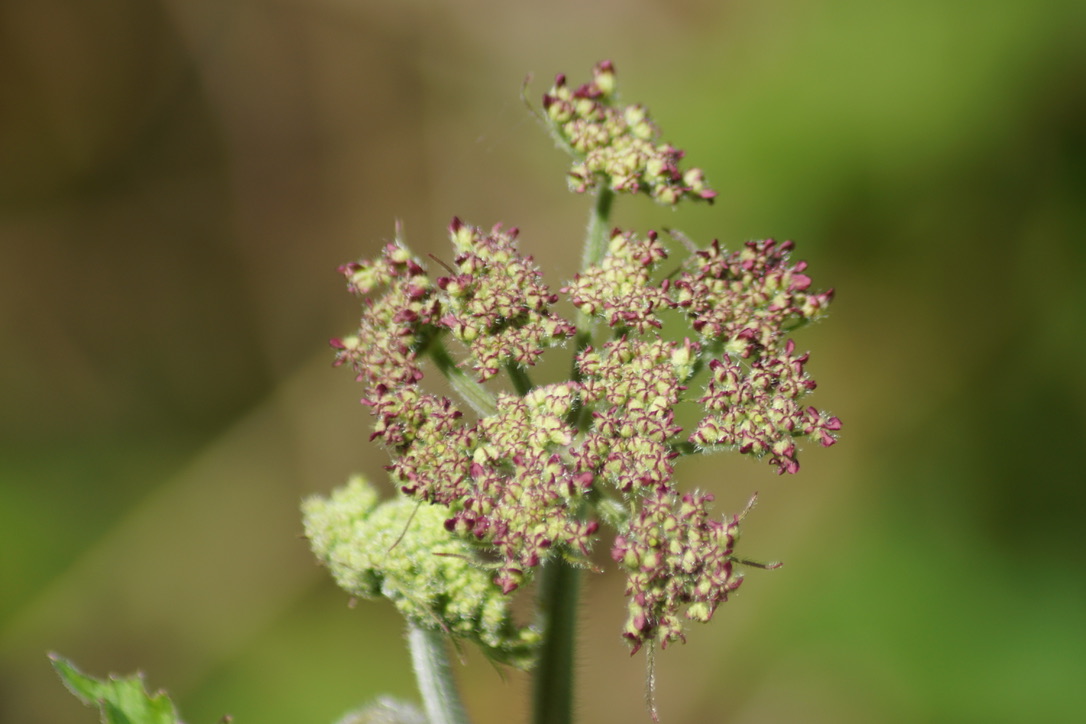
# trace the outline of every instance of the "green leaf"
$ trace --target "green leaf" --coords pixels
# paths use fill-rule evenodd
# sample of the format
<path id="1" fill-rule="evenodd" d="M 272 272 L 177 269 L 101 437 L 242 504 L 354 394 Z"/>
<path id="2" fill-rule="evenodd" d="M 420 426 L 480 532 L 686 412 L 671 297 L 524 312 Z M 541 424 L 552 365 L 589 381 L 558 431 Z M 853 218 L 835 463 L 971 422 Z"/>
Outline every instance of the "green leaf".
<path id="1" fill-rule="evenodd" d="M 56 654 L 50 654 L 49 658 L 65 686 L 78 698 L 89 706 L 95 706 L 100 710 L 102 724 L 182 724 L 172 702 L 165 692 L 160 691 L 150 696 L 146 691 L 141 673 L 122 678 L 111 674 L 107 681 L 88 676 L 79 671 L 71 662 Z"/>

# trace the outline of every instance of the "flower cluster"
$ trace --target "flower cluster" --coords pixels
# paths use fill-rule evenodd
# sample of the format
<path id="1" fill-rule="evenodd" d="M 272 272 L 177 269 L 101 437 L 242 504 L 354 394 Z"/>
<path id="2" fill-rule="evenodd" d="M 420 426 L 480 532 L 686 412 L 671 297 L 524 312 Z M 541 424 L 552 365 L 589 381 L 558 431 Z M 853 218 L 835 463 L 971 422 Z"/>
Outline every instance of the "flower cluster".
<path id="1" fill-rule="evenodd" d="M 573 152 L 575 160 L 569 175 L 570 188 L 580 193 L 596 189 L 602 179 L 611 190 L 635 194 L 643 191 L 660 203 L 673 206 L 686 197 L 711 201 L 717 194 L 706 186 L 703 172 L 695 167 L 685 171 L 678 166 L 685 153 L 671 145 L 658 142 L 659 130 L 651 120 L 645 108 L 639 105 L 615 106 L 616 75 L 613 63 L 604 60 L 594 68 L 593 80 L 571 90 L 564 75 L 558 75 L 553 86 L 543 99 L 544 110 L 559 140 Z"/>
<path id="2" fill-rule="evenodd" d="M 719 604 L 727 600 L 728 594 L 739 587 L 743 577 L 735 569 L 733 548 L 739 534 L 738 527 L 742 514 L 720 521 L 709 518 L 708 505 L 714 498 L 706 493 L 687 493 L 680 498 L 662 485 L 647 496 L 639 514 L 626 531 L 617 537 L 611 555 L 628 573 L 627 594 L 630 598 L 627 621 L 623 633 L 635 651 L 646 641 L 659 641 L 664 648 L 671 641 L 684 640 L 682 623 L 678 615 L 681 607 L 686 607 L 686 618 L 707 623 Z"/>
<path id="3" fill-rule="evenodd" d="M 759 456 L 770 455 L 770 461 L 781 472 L 796 473 L 799 468 L 795 438 L 812 437 L 825 447 L 835 443 L 833 432 L 841 428 L 841 421 L 813 407 L 800 405 L 799 400 L 816 386 L 803 369 L 809 355 L 794 355 L 794 344 L 790 339 L 780 353 L 762 355 L 745 367 L 737 360 L 728 356 L 710 361 L 711 376 L 706 395 L 699 400 L 708 412 L 691 436 L 693 442 L 707 447 L 721 445 L 737 447 L 740 452 Z"/>
<path id="4" fill-rule="evenodd" d="M 441 336 L 447 333 L 465 344 L 468 364 L 482 381 L 492 376 L 501 364 L 534 364 L 542 349 L 573 333 L 572 325 L 549 312 L 554 299 L 528 257 L 520 256 L 515 247 L 516 232 L 495 228 L 488 234 L 454 219 L 449 230 L 457 254 L 451 274 L 430 282 L 419 260 L 411 257 L 401 244 L 390 244 L 380 259 L 343 266 L 350 288 L 365 297 L 358 335 L 331 342 L 337 350 L 337 364 L 352 364 L 367 387 L 364 401 L 375 417 L 373 438 L 381 441 L 393 455 L 389 473 L 405 494 L 444 508 L 447 529 L 481 543 L 500 556 L 493 582 L 506 594 L 518 587 L 530 572 L 555 551 L 583 563 L 599 524 L 582 514 L 582 499 L 591 479 L 564 460 L 560 450 L 572 443 L 575 431 L 566 420 L 578 397 L 576 384 L 540 386 L 523 397 L 504 394 L 491 401 L 488 413 L 472 426 L 450 398 L 423 391 L 420 354 L 441 348 Z"/>
<path id="5" fill-rule="evenodd" d="M 726 253 L 715 239 L 706 249 L 698 251 L 687 260 L 683 273 L 674 283 L 673 298 L 690 317 L 694 330 L 706 338 L 724 342 L 727 352 L 746 358 L 756 351 L 774 348 L 795 321 L 808 321 L 820 318 L 833 296 L 833 289 L 823 292 L 810 292 L 811 278 L 805 274 L 806 262 L 789 265 L 793 241 L 781 243 L 771 240 L 747 242 L 738 252 Z"/>
<path id="6" fill-rule="evenodd" d="M 668 247 L 654 231 L 644 236 L 614 228 L 602 253 L 554 294 L 530 257 L 519 252 L 517 230 L 495 226 L 489 232 L 454 219 L 448 228 L 455 255 L 445 275 L 432 278 L 399 239 L 376 259 L 343 266 L 350 290 L 362 298 L 362 316 L 357 334 L 333 342 L 339 363 L 354 366 L 374 418 L 373 436 L 391 453 L 390 476 L 399 489 L 466 547 L 465 560 L 486 559 L 490 587 L 507 595 L 525 583 L 543 562 L 557 557 L 584 568 L 602 522 L 615 530 L 612 557 L 627 571 L 628 619 L 623 633 L 635 650 L 651 640 L 663 645 L 683 638 L 682 618 L 705 622 L 741 581 L 734 552 L 741 516 L 712 517 L 709 494 L 680 491 L 673 468 L 680 456 L 724 448 L 767 460 L 780 473 L 797 473 L 799 441 L 807 438 L 829 447 L 842 423 L 805 402 L 815 384 L 806 371 L 808 356 L 797 351 L 790 332 L 824 314 L 834 292 L 814 290 L 804 262 L 791 261 L 792 242 L 753 241 L 730 253 L 715 242 L 692 252 L 667 274 Z M 576 158 L 572 176 L 579 191 L 602 182 L 615 191 L 645 192 L 669 204 L 684 196 L 711 199 L 698 171 L 679 172 L 677 150 L 655 143 L 657 132 L 640 106 L 614 107 L 614 68 L 602 62 L 592 82 L 570 92 L 561 76 L 545 99 L 546 112 Z M 546 350 L 575 339 L 572 379 L 537 385 L 527 375 Z M 452 399 L 423 389 L 426 355 L 477 415 L 469 419 Z M 376 571 L 377 562 L 324 553 L 348 590 L 363 589 L 346 571 Z M 701 419 L 688 431 L 675 421 L 679 405 L 698 405 Z M 577 325 L 554 312 L 563 296 L 579 313 Z M 508 373 L 515 395 L 488 387 L 503 369 Z"/>
<path id="7" fill-rule="evenodd" d="M 570 300 L 584 313 L 606 317 L 611 327 L 629 327 L 641 334 L 662 326 L 655 312 L 669 304 L 665 289 L 651 283 L 652 274 L 667 254 L 654 231 L 643 241 L 630 233 L 624 233 L 616 229 L 610 239 L 607 252 L 601 263 L 582 272 L 562 291 L 570 296 Z"/>
<path id="8" fill-rule="evenodd" d="M 825 446 L 833 445 L 840 420 L 799 402 L 816 387 L 805 371 L 808 355 L 798 353 L 786 332 L 823 314 L 833 292 L 811 292 L 805 262 L 790 263 L 791 243 L 751 242 L 738 252 L 724 253 L 717 242 L 691 255 L 679 274 L 658 281 L 653 274 L 668 254 L 652 232 L 644 239 L 615 229 L 604 258 L 563 289 L 581 312 L 605 322 L 619 335 L 596 351 L 588 347 L 577 358 L 584 404 L 594 410 L 593 423 L 585 433 L 583 445 L 572 453 L 581 465 L 625 495 L 630 513 L 612 548 L 612 555 L 627 571 L 628 618 L 623 633 L 635 651 L 647 640 L 665 644 L 683 638 L 681 617 L 704 622 L 741 582 L 733 552 L 741 515 L 714 521 L 708 513 L 711 495 L 680 492 L 674 484 L 672 462 L 686 443 L 698 450 L 726 446 L 756 457 L 767 457 L 780 473 L 798 472 L 797 439 L 809 436 Z M 674 409 L 703 369 L 708 376 L 696 399 L 706 415 L 688 436 L 674 422 Z M 697 339 L 662 340 L 657 333 L 665 309 L 683 313 Z"/>
<path id="9" fill-rule="evenodd" d="M 439 507 L 446 530 L 487 549 L 497 557 L 492 582 L 504 594 L 516 590 L 541 563 L 556 554 L 584 566 L 599 526 L 589 501 L 599 495 L 617 501 L 622 511 L 612 554 L 629 572 L 630 617 L 624 632 L 635 648 L 650 639 L 666 643 L 681 637 L 680 611 L 693 620 L 705 620 L 739 583 L 732 556 L 739 518 L 715 520 L 708 515 L 709 495 L 680 493 L 674 482 L 674 461 L 684 451 L 726 446 L 769 461 L 781 472 L 797 472 L 797 440 L 806 436 L 830 446 L 840 421 L 800 402 L 816 386 L 804 370 L 808 355 L 798 354 L 786 331 L 823 313 L 833 292 L 811 292 L 805 264 L 789 262 L 790 243 L 751 242 L 735 253 L 722 252 L 717 241 L 693 254 L 677 275 L 659 280 L 659 266 L 669 257 L 660 237 L 614 230 L 604 256 L 560 290 L 582 313 L 603 320 L 617 336 L 576 353 L 577 380 L 538 386 L 519 395 L 499 394 L 475 424 L 469 424 L 452 399 L 423 391 L 420 353 L 440 347 L 444 333 L 464 343 L 465 360 L 480 381 L 488 379 L 504 364 L 532 365 L 545 348 L 573 334 L 574 327 L 551 310 L 559 295 L 550 293 L 532 262 L 517 251 L 515 230 L 484 232 L 454 219 L 449 229 L 457 255 L 448 275 L 432 281 L 401 244 L 389 245 L 380 259 L 344 266 L 352 290 L 364 296 L 364 314 L 356 337 L 335 341 L 339 361 L 354 364 L 367 388 L 365 401 L 375 416 L 374 435 L 392 452 L 390 475 L 405 494 Z M 661 314 L 669 310 L 679 319 L 685 317 L 695 338 L 660 339 Z M 687 434 L 675 422 L 675 407 L 682 402 L 699 402 L 705 417 Z M 590 412 L 578 426 L 577 409 Z"/>
<path id="10" fill-rule="evenodd" d="M 687 441 L 704 448 L 727 446 L 757 457 L 767 456 L 780 472 L 795 473 L 798 469 L 796 438 L 812 437 L 825 446 L 834 444 L 833 432 L 840 429 L 840 420 L 799 402 L 817 386 L 804 371 L 808 356 L 796 354 L 794 342 L 784 335 L 790 328 L 822 316 L 834 292 L 811 292 L 805 262 L 790 263 L 791 242 L 756 241 L 733 253 L 722 252 L 717 241 L 690 256 L 678 277 L 655 282 L 651 273 L 668 256 L 656 234 L 650 232 L 646 239 L 615 229 L 605 257 L 563 289 L 583 313 L 596 316 L 623 333 L 643 335 L 663 325 L 658 314 L 667 309 L 683 311 L 701 341 L 657 342 L 651 354 L 625 354 L 618 364 L 600 371 L 598 356 L 587 355 L 581 359 L 581 372 L 599 389 L 625 390 L 631 379 L 652 391 L 645 399 L 663 401 L 669 409 L 678 399 L 664 394 L 669 388 L 659 386 L 660 362 L 673 356 L 682 361 L 687 376 L 675 378 L 670 384 L 679 386 L 702 365 L 707 363 L 710 375 L 704 395 L 698 399 L 707 413 Z M 623 409 L 621 418 L 630 425 L 630 412 Z M 636 360 L 641 359 L 647 371 L 639 371 Z"/>
<path id="11" fill-rule="evenodd" d="M 572 442 L 573 431 L 565 420 L 574 402 L 573 386 L 558 384 L 536 388 L 523 398 L 510 395 L 499 396 L 497 413 L 481 420 L 476 429 L 476 444 L 471 451 L 471 461 L 461 496 L 449 506 L 453 514 L 445 523 L 450 530 L 484 541 L 499 555 L 501 562 L 495 582 L 506 594 L 519 587 L 528 575 L 559 546 L 565 555 L 583 565 L 599 523 L 578 516 L 592 478 L 577 472 L 563 457 L 561 451 Z"/>
<path id="12" fill-rule="evenodd" d="M 423 507 L 404 498 L 379 504 L 377 491 L 357 475 L 328 498 L 310 497 L 303 503 L 303 520 L 306 534 L 316 555 L 329 568 L 338 584 L 350 594 L 366 598 L 387 597 L 410 622 L 425 629 L 437 629 L 477 642 L 492 658 L 523 668 L 530 666 L 540 634 L 532 628 L 515 626 L 510 609 L 510 599 L 494 589 L 473 547 L 448 534 L 443 525 L 443 515 L 437 508 Z"/>
<path id="13" fill-rule="evenodd" d="M 797 325 L 820 318 L 833 297 L 833 291 L 810 292 L 811 278 L 805 274 L 806 262 L 789 263 L 793 242 L 750 241 L 740 251 L 724 253 L 715 239 L 709 247 L 693 254 L 671 288 L 676 306 L 686 312 L 693 328 L 706 341 L 722 347 L 724 353 L 709 362 L 711 377 L 704 396 L 699 399 L 708 413 L 689 439 L 700 446 L 734 446 L 741 452 L 759 457 L 767 455 L 780 472 L 798 472 L 796 438 L 812 437 L 825 447 L 836 442 L 832 433 L 842 427 L 839 419 L 799 402 L 817 386 L 804 370 L 809 355 L 795 353 L 795 343 L 785 334 Z"/>
<path id="14" fill-rule="evenodd" d="M 350 363 L 368 387 L 393 387 L 416 382 L 424 376 L 416 362 L 420 349 L 424 346 L 429 328 L 436 322 L 438 308 L 435 304 L 433 285 L 419 262 L 398 242 L 386 244 L 381 258 L 371 261 L 353 262 L 340 267 L 339 271 L 347 278 L 349 291 L 364 299 L 366 306 L 357 334 L 341 339 L 332 339 L 331 344 L 337 350 L 336 365 Z"/>
<path id="15" fill-rule="evenodd" d="M 446 295 L 440 323 L 462 342 L 469 346 L 480 382 L 497 374 L 501 365 L 510 362 L 526 366 L 532 365 L 545 347 L 574 334 L 575 327 L 549 313 L 549 307 L 558 298 L 550 293 L 531 257 L 520 256 L 515 249 L 516 229 L 504 231 L 499 224 L 488 235 L 454 218 L 449 229 L 456 252 L 454 274 L 437 280 Z"/>
<path id="16" fill-rule="evenodd" d="M 622 338 L 606 343 L 598 352 L 589 347 L 578 357 L 577 364 L 584 378 L 582 385 L 583 404 L 593 411 L 593 420 L 581 446 L 571 452 L 583 470 L 591 472 L 624 494 L 670 483 L 673 473 L 672 460 L 678 456 L 673 444 L 681 428 L 673 424 L 674 410 L 691 370 L 682 354 L 690 347 L 677 349 L 668 341 Z"/>

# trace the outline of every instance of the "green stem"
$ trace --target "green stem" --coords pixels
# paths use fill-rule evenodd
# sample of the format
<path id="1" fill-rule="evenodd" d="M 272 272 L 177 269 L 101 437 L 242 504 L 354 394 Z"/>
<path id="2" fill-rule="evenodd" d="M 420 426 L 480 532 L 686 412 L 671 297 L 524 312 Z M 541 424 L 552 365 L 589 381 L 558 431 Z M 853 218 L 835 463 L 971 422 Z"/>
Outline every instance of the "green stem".
<path id="1" fill-rule="evenodd" d="M 534 387 L 530 377 L 525 369 L 516 363 L 511 362 L 504 365 L 505 369 L 517 394 L 522 397 L 528 394 Z"/>
<path id="2" fill-rule="evenodd" d="M 590 214 L 583 253 L 581 269 L 584 270 L 600 261 L 604 255 L 609 237 L 610 229 L 610 214 L 615 194 L 609 187 L 601 186 L 597 194 L 596 202 Z"/>
<path id="3" fill-rule="evenodd" d="M 599 263 L 606 251 L 609 236 L 610 214 L 615 193 L 607 187 L 601 187 L 597 195 L 595 204 L 590 213 L 583 252 L 581 270 L 583 271 Z M 576 317 L 577 331 L 574 342 L 575 346 L 574 357 L 590 344 L 593 336 L 594 322 L 593 318 L 578 310 Z M 577 382 L 580 378 L 579 371 L 574 362 L 572 379 Z"/>
<path id="4" fill-rule="evenodd" d="M 429 345 L 427 352 L 439 370 L 448 379 L 450 384 L 460 397 L 472 407 L 480 417 L 496 413 L 496 404 L 493 394 L 474 379 L 469 376 L 456 364 L 440 339 L 436 339 Z"/>
<path id="5" fill-rule="evenodd" d="M 545 564 L 540 574 L 539 591 L 539 622 L 543 635 L 543 642 L 534 678 L 532 724 L 570 724 L 572 719 L 574 651 L 577 601 L 581 572 L 557 557 Z"/>
<path id="6" fill-rule="evenodd" d="M 600 187 L 593 207 L 590 213 L 583 252 L 581 270 L 584 271 L 601 261 L 607 249 L 610 227 L 610 216 L 615 194 L 609 187 Z M 596 320 L 578 309 L 576 316 L 576 329 L 571 377 L 572 382 L 580 382 L 582 376 L 576 362 L 578 355 L 591 344 Z M 588 419 L 585 408 L 579 407 L 574 409 L 568 417 L 569 423 L 583 430 Z"/>
<path id="7" fill-rule="evenodd" d="M 469 720 L 461 702 L 449 665 L 447 643 L 441 632 L 426 629 L 410 624 L 408 632 L 409 647 L 419 690 L 422 697 L 428 724 L 469 724 Z"/>

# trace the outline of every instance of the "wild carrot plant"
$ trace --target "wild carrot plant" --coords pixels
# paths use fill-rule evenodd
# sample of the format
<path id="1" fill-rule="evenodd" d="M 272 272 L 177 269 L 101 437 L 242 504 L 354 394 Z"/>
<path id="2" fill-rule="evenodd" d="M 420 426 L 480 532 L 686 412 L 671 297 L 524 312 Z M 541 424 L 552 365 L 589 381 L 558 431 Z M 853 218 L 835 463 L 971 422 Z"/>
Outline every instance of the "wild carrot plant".
<path id="1" fill-rule="evenodd" d="M 619 104 L 613 64 L 602 62 L 590 82 L 572 88 L 561 75 L 543 98 L 542 114 L 559 145 L 573 158 L 567 179 L 573 192 L 595 196 L 580 273 L 554 290 L 522 248 L 517 229 L 476 227 L 454 218 L 449 227 L 451 262 L 425 262 L 398 237 L 378 257 L 342 266 L 349 290 L 362 300 L 361 326 L 354 335 L 333 341 L 338 362 L 356 370 L 375 424 L 372 438 L 390 452 L 389 474 L 401 495 L 381 504 L 367 483 L 357 479 L 327 500 L 315 498 L 305 504 L 306 529 L 315 551 L 347 592 L 391 598 L 416 630 L 471 639 L 497 660 L 537 670 L 535 722 L 570 722 L 573 616 L 580 570 L 593 570 L 591 551 L 603 541 L 627 577 L 628 617 L 620 629 L 632 651 L 684 639 L 687 621 L 706 622 L 742 581 L 736 549 L 742 515 L 714 516 L 711 494 L 677 487 L 674 467 L 682 457 L 727 449 L 764 459 L 782 473 L 798 472 L 797 442 L 806 437 L 830 446 L 841 421 L 804 403 L 815 384 L 789 334 L 824 313 L 833 293 L 814 291 L 805 263 L 791 261 L 791 242 L 752 241 L 729 253 L 715 241 L 701 248 L 684 238 L 612 228 L 611 213 L 616 195 L 646 195 L 660 205 L 713 201 L 702 170 L 683 166 L 683 152 L 663 141 L 644 106 Z M 525 627 L 512 622 L 509 597 L 538 576 L 538 619 Z M 532 367 L 552 347 L 571 356 L 569 378 L 545 383 L 532 378 Z M 423 360 L 452 383 L 459 401 L 427 391 Z M 701 420 L 689 431 L 675 424 L 677 406 L 698 404 Z M 577 313 L 569 320 L 556 311 L 563 297 Z M 461 721 L 441 714 L 427 702 L 431 721 Z M 491 383 L 504 372 L 509 393 Z"/>
<path id="2" fill-rule="evenodd" d="M 712 202 L 715 196 L 700 168 L 685 166 L 683 152 L 663 140 L 645 107 L 620 103 L 613 64 L 601 62 L 587 83 L 572 87 L 561 74 L 543 97 L 539 115 L 572 162 L 566 179 L 571 190 L 593 199 L 579 274 L 555 285 L 544 279 L 516 228 L 475 226 L 455 217 L 448 226 L 449 256 L 424 259 L 413 253 L 400 233 L 374 257 L 341 266 L 349 291 L 361 301 L 360 327 L 350 335 L 332 340 L 336 362 L 355 371 L 373 423 L 371 441 L 387 451 L 395 497 L 381 501 L 377 489 L 358 476 L 327 497 L 313 497 L 303 503 L 304 530 L 315 554 L 345 591 L 360 598 L 387 597 L 404 616 L 424 710 L 386 699 L 342 721 L 463 724 L 469 721 L 450 676 L 448 638 L 472 641 L 496 662 L 534 671 L 533 724 L 570 724 L 573 708 L 574 617 L 582 572 L 597 570 L 593 551 L 603 545 L 626 578 L 627 616 L 614 625 L 633 653 L 685 640 L 690 624 L 706 622 L 740 585 L 746 560 L 737 551 L 741 523 L 755 500 L 735 514 L 718 514 L 708 491 L 680 489 L 674 471 L 684 457 L 730 450 L 763 460 L 780 473 L 796 474 L 802 440 L 832 446 L 841 421 L 806 402 L 815 385 L 791 334 L 824 314 L 834 292 L 817 290 L 790 242 L 749 241 L 730 251 L 714 240 L 701 246 L 680 234 L 613 227 L 612 212 L 618 196 L 644 196 L 663 206 Z M 568 378 L 536 380 L 536 364 L 545 354 L 568 357 Z M 516 621 L 511 599 L 526 588 L 535 589 L 535 618 Z M 433 376 L 442 374 L 456 394 L 455 400 L 427 386 Z M 678 409 L 698 411 L 688 429 L 676 424 Z"/>

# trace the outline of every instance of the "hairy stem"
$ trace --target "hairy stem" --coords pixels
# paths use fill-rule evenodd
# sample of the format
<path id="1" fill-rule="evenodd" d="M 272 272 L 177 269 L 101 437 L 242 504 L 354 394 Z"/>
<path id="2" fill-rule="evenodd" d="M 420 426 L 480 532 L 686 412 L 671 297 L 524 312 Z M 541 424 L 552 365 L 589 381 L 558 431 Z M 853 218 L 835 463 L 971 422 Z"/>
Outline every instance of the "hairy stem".
<path id="1" fill-rule="evenodd" d="M 411 624 L 408 631 L 409 646 L 417 682 L 429 724 L 469 724 L 469 720 L 461 702 L 449 665 L 447 643 L 444 636 L 441 632 L 424 629 Z"/>
<path id="2" fill-rule="evenodd" d="M 601 186 L 596 197 L 596 202 L 590 214 L 582 260 L 582 270 L 599 262 L 605 253 L 610 230 L 610 213 L 615 194 L 609 187 Z"/>
<path id="3" fill-rule="evenodd" d="M 583 271 L 596 264 L 602 259 L 606 251 L 614 193 L 610 188 L 604 186 L 599 189 L 596 198 L 596 202 L 590 212 L 583 252 L 581 270 Z M 582 377 L 576 361 L 578 355 L 591 344 L 594 330 L 594 319 L 578 309 L 576 316 L 576 326 L 577 330 L 574 340 L 574 352 L 570 379 L 575 382 L 581 381 Z M 584 429 L 587 419 L 584 407 L 576 407 L 569 416 L 568 421 L 579 429 Z"/>
<path id="4" fill-rule="evenodd" d="M 543 633 L 543 643 L 534 678 L 532 724 L 569 724 L 572 720 L 573 687 L 572 676 L 574 661 L 576 614 L 580 572 L 558 557 L 545 564 L 540 574 L 539 591 L 539 612 L 540 626 Z"/>
<path id="5" fill-rule="evenodd" d="M 615 193 L 606 187 L 601 187 L 597 194 L 596 201 L 590 213 L 582 257 L 582 271 L 598 263 L 603 257 L 607 247 L 610 214 Z M 575 356 L 591 343 L 594 324 L 594 320 L 588 315 L 578 310 L 576 318 Z M 579 381 L 579 372 L 574 364 L 572 380 Z"/>
<path id="6" fill-rule="evenodd" d="M 528 394 L 534 387 L 530 377 L 525 369 L 517 363 L 510 362 L 505 365 L 505 369 L 517 394 L 522 397 Z"/>
<path id="7" fill-rule="evenodd" d="M 436 340 L 429 345 L 427 352 L 434 363 L 460 397 L 480 416 L 494 414 L 497 408 L 493 394 L 459 368 L 445 347 L 440 340 Z"/>

